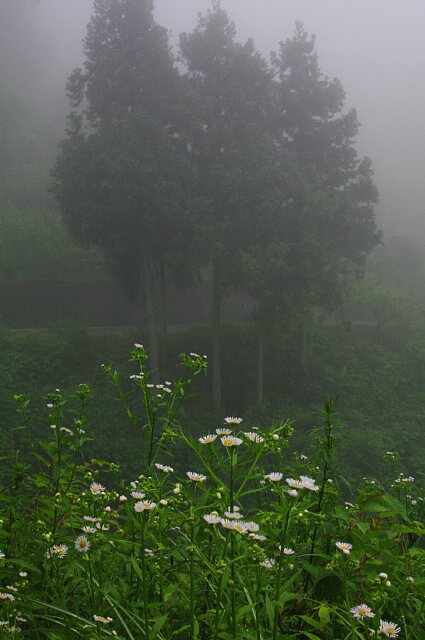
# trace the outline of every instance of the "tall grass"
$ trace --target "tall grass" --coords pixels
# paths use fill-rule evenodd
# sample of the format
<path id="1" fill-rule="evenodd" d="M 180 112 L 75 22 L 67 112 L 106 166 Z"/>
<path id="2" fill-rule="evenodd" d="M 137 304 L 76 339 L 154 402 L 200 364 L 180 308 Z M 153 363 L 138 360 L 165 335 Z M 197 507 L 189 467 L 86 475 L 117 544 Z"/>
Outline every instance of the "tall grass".
<path id="1" fill-rule="evenodd" d="M 139 391 L 140 404 L 133 406 L 119 373 L 110 366 L 103 366 L 137 438 L 142 438 L 144 455 L 140 460 L 140 474 L 129 484 L 123 480 L 123 470 L 111 462 L 84 458 L 84 445 L 91 437 L 102 438 L 100 425 L 87 425 L 86 410 L 91 389 L 81 384 L 72 398 L 64 398 L 58 389 L 47 396 L 46 439 L 37 442 L 32 438 L 30 405 L 23 395 L 15 397 L 22 427 L 26 434 L 31 463 L 14 460 L 11 481 L 1 492 L 0 565 L 0 634 L 5 637 L 16 635 L 32 639 L 115 638 L 145 640 L 291 640 L 344 640 L 377 637 L 417 640 L 424 639 L 425 610 L 424 494 L 412 477 L 399 473 L 396 452 L 385 452 L 385 458 L 393 467 L 393 482 L 385 488 L 375 479 L 367 479 L 348 503 L 341 496 L 342 481 L 334 456 L 339 438 L 344 438 L 345 428 L 335 418 L 333 401 L 327 401 L 315 432 L 316 452 L 313 457 L 289 453 L 288 446 L 294 428 L 290 422 L 275 423 L 260 429 L 246 427 L 242 418 L 228 416 L 216 430 L 197 439 L 185 431 L 178 414 L 196 376 L 206 371 L 206 358 L 197 354 L 181 355 L 181 376 L 156 385 L 150 381 L 148 357 L 143 346 L 136 344 L 129 355 L 135 369 L 130 381 Z"/>

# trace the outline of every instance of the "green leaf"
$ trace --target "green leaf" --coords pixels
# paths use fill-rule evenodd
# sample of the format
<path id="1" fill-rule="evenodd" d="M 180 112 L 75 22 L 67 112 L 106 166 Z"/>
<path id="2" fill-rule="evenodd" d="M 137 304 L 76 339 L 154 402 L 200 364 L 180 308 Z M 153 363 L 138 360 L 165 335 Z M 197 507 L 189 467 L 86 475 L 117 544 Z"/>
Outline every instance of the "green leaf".
<path id="1" fill-rule="evenodd" d="M 330 621 L 330 610 L 329 608 L 325 606 L 321 606 L 319 609 L 318 614 L 320 620 L 323 625 L 327 625 Z"/>
<path id="2" fill-rule="evenodd" d="M 164 615 L 159 617 L 156 621 L 151 630 L 151 635 L 154 639 L 155 636 L 161 629 L 164 625 L 168 617 L 168 613 Z"/>
<path id="3" fill-rule="evenodd" d="M 369 522 L 359 521 L 357 522 L 357 526 L 363 534 L 367 532 L 370 528 L 370 524 Z"/>
<path id="4" fill-rule="evenodd" d="M 271 600 L 270 599 L 266 593 L 265 602 L 266 607 L 266 611 L 268 618 L 270 627 L 273 628 L 274 623 L 275 607 Z"/>
<path id="5" fill-rule="evenodd" d="M 301 618 L 311 626 L 317 629 L 321 630 L 323 627 L 323 623 L 318 621 L 307 615 L 302 615 Z"/>

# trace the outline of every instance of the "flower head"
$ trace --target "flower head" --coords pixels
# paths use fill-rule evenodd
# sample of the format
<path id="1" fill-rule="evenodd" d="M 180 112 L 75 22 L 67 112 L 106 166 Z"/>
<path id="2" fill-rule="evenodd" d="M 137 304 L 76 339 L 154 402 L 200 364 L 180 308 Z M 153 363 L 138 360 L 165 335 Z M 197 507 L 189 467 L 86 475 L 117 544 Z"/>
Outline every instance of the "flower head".
<path id="1" fill-rule="evenodd" d="M 156 503 L 148 500 L 141 500 L 143 501 L 136 502 L 134 506 L 135 511 L 138 512 L 142 512 L 146 510 L 151 510 L 155 508 L 157 506 Z"/>
<path id="2" fill-rule="evenodd" d="M 138 500 L 143 500 L 143 498 L 145 498 L 146 493 L 136 491 L 132 491 L 130 495 L 134 498 Z"/>
<path id="3" fill-rule="evenodd" d="M 97 528 L 96 528 L 89 526 L 85 525 L 87 526 L 83 526 L 82 529 L 83 533 L 85 533 L 92 534 L 97 532 Z"/>
<path id="4" fill-rule="evenodd" d="M 223 518 L 222 520 L 221 518 L 221 523 L 222 527 L 226 529 L 235 531 L 239 533 L 244 534 L 248 532 L 247 526 L 245 522 L 242 522 Z"/>
<path id="5" fill-rule="evenodd" d="M 341 550 L 344 554 L 349 555 L 352 548 L 352 546 L 350 543 L 342 542 L 337 542 L 335 543 L 337 547 L 337 548 Z"/>
<path id="6" fill-rule="evenodd" d="M 208 524 L 212 525 L 213 524 L 217 524 L 221 522 L 221 519 L 216 512 L 212 512 L 214 513 L 207 514 L 203 516 L 203 518 L 207 523 Z"/>
<path id="7" fill-rule="evenodd" d="M 14 602 L 15 598 L 12 594 L 8 593 L 0 592 L 0 600 L 5 600 L 7 599 Z"/>
<path id="8" fill-rule="evenodd" d="M 208 478 L 206 476 L 195 472 L 188 471 L 186 474 L 189 479 L 195 482 L 206 482 L 204 481 Z"/>
<path id="9" fill-rule="evenodd" d="M 304 488 L 301 480 L 297 480 L 292 478 L 286 478 L 286 482 L 289 486 L 290 487 L 294 489 L 300 489 Z"/>
<path id="10" fill-rule="evenodd" d="M 112 622 L 114 620 L 110 617 L 107 617 L 95 615 L 93 615 L 93 619 L 95 622 L 99 622 L 103 624 L 108 624 Z"/>
<path id="11" fill-rule="evenodd" d="M 210 444 L 216 440 L 217 436 L 217 434 L 206 434 L 208 435 L 199 438 L 199 441 L 200 443 L 205 445 Z"/>
<path id="12" fill-rule="evenodd" d="M 74 543 L 75 549 L 80 552 L 82 553 L 87 552 L 90 548 L 91 544 L 87 537 L 83 535 L 77 537 Z"/>
<path id="13" fill-rule="evenodd" d="M 353 615 L 354 617 L 358 619 L 369 618 L 373 618 L 375 615 L 371 609 L 370 608 L 370 607 L 365 604 L 361 604 L 357 606 L 350 609 L 350 611 Z"/>
<path id="14" fill-rule="evenodd" d="M 232 432 L 232 430 L 227 428 L 219 428 L 217 429 L 216 430 L 216 434 L 220 436 L 225 435 L 230 435 Z"/>
<path id="15" fill-rule="evenodd" d="M 266 536 L 259 534 L 253 533 L 249 533 L 249 537 L 257 541 L 264 541 L 268 538 Z"/>
<path id="16" fill-rule="evenodd" d="M 293 549 L 286 547 L 284 547 L 283 552 L 286 555 L 293 555 L 295 553 Z"/>
<path id="17" fill-rule="evenodd" d="M 300 479 L 302 483 L 302 488 L 305 488 L 314 491 L 319 491 L 320 488 L 315 484 L 315 480 L 307 476 L 300 475 Z"/>
<path id="18" fill-rule="evenodd" d="M 244 432 L 245 437 L 252 442 L 256 443 L 260 443 L 264 442 L 264 437 L 263 437 L 258 434 L 254 432 Z"/>
<path id="19" fill-rule="evenodd" d="M 273 559 L 265 559 L 264 561 L 260 562 L 260 566 L 261 566 L 267 569 L 271 569 L 273 568 L 275 564 L 275 560 Z"/>
<path id="20" fill-rule="evenodd" d="M 397 638 L 401 630 L 395 623 L 382 620 L 380 620 L 380 627 L 378 633 L 390 638 Z"/>
<path id="21" fill-rule="evenodd" d="M 104 493 L 105 489 L 105 487 L 101 484 L 96 482 L 92 482 L 90 486 L 90 490 L 93 495 L 101 495 Z"/>
<path id="22" fill-rule="evenodd" d="M 64 544 L 57 544 L 59 545 L 54 545 L 50 550 L 50 555 L 54 554 L 58 556 L 58 558 L 62 559 L 67 553 L 68 551 L 68 546 Z"/>
<path id="23" fill-rule="evenodd" d="M 230 416 L 228 417 L 227 417 L 223 420 L 229 425 L 239 425 L 242 421 L 243 419 L 239 417 L 234 417 Z"/>
<path id="24" fill-rule="evenodd" d="M 278 482 L 282 480 L 283 476 L 283 474 L 279 472 L 272 472 L 272 473 L 265 475 L 265 479 L 271 482 Z"/>
<path id="25" fill-rule="evenodd" d="M 240 446 L 243 442 L 243 440 L 237 437 L 229 435 L 221 437 L 221 441 L 223 445 L 227 447 Z"/>
<path id="26" fill-rule="evenodd" d="M 160 470 L 166 473 L 171 473 L 175 470 L 171 467 L 166 465 L 163 465 L 159 463 L 155 463 L 155 467 L 159 470 Z"/>

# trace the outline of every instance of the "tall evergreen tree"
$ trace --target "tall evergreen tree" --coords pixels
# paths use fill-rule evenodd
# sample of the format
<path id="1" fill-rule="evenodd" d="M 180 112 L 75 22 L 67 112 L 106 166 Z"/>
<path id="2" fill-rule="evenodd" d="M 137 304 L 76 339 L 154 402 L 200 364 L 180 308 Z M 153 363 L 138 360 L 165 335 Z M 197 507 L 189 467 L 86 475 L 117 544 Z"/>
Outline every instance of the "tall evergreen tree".
<path id="1" fill-rule="evenodd" d="M 288 173 L 293 175 L 291 198 L 282 219 L 288 251 L 289 277 L 288 286 L 299 310 L 301 345 L 301 369 L 304 358 L 305 332 L 303 327 L 308 310 L 312 305 L 329 308 L 338 303 L 340 296 L 340 283 L 347 273 L 361 271 L 368 253 L 379 240 L 380 234 L 376 227 L 374 208 L 378 197 L 369 158 L 358 158 L 355 146 L 359 125 L 354 108 L 344 112 L 345 93 L 340 82 L 323 75 L 319 67 L 314 37 L 309 37 L 301 23 L 297 21 L 293 37 L 280 44 L 279 52 L 271 57 L 276 81 L 276 93 L 279 106 L 280 133 L 279 142 L 283 164 L 288 167 Z"/>
<path id="2" fill-rule="evenodd" d="M 210 254 L 212 276 L 213 380 L 213 400 L 218 407 L 222 405 L 221 380 L 221 306 L 226 291 L 233 284 L 243 246 L 255 236 L 255 221 L 252 197 L 255 192 L 255 200 L 265 191 L 260 184 L 261 176 L 270 159 L 271 87 L 271 75 L 265 62 L 255 49 L 252 39 L 243 44 L 237 42 L 235 26 L 216 0 L 211 10 L 199 18 L 198 24 L 191 34 L 182 34 L 180 41 L 181 56 L 187 67 L 187 80 L 193 91 L 190 155 L 198 170 L 198 193 L 212 202 L 213 220 L 211 225 Z"/>
<path id="3" fill-rule="evenodd" d="M 76 69 L 69 79 L 67 88 L 72 107 L 67 134 L 54 170 L 54 191 L 61 207 L 64 221 L 80 242 L 101 245 L 113 275 L 134 295 L 142 286 L 153 369 L 158 372 L 159 354 L 157 335 L 158 319 L 158 298 L 164 299 L 165 266 L 164 261 L 168 252 L 172 252 L 184 209 L 184 193 L 187 176 L 180 152 L 183 142 L 176 129 L 176 106 L 179 102 L 179 76 L 174 66 L 166 30 L 155 22 L 153 14 L 153 0 L 96 0 L 84 43 L 85 62 L 83 69 Z M 163 314 L 161 328 L 165 331 Z"/>

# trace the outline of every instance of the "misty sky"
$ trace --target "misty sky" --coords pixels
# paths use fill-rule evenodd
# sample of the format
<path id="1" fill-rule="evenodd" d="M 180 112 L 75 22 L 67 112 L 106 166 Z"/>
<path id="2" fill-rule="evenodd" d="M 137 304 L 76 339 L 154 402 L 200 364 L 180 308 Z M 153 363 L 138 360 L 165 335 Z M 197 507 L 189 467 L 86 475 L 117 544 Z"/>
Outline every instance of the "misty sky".
<path id="1" fill-rule="evenodd" d="M 267 57 L 279 42 L 291 36 L 296 19 L 301 19 L 307 31 L 315 34 L 320 67 L 325 74 L 339 79 L 346 90 L 346 107 L 356 107 L 361 125 L 358 150 L 372 159 L 380 195 L 380 204 L 377 212 L 379 225 L 383 227 L 387 235 L 402 234 L 425 240 L 425 47 L 424 42 L 425 0 L 222 0 L 222 4 L 236 24 L 241 41 L 253 36 L 257 48 Z M 81 43 L 92 6 L 91 0 L 40 0 L 40 4 L 34 15 L 41 39 L 51 50 L 49 75 L 59 94 L 64 91 L 60 86 L 73 67 L 81 63 Z M 173 44 L 177 42 L 179 32 L 191 30 L 196 23 L 197 14 L 210 6 L 210 0 L 156 0 L 156 20 L 171 31 Z"/>

